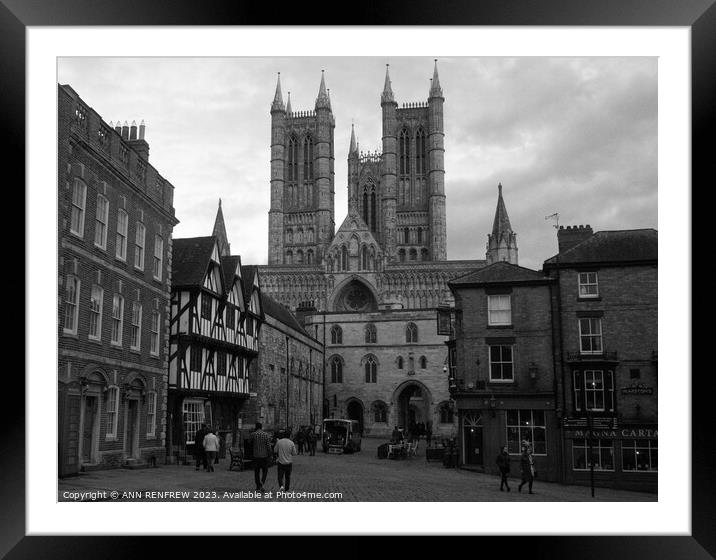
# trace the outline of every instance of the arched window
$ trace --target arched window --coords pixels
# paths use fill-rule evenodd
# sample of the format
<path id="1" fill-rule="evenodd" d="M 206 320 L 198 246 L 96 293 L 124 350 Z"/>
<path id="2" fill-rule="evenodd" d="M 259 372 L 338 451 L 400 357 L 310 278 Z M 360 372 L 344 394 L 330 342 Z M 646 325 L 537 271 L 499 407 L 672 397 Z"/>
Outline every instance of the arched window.
<path id="1" fill-rule="evenodd" d="M 341 270 L 346 271 L 350 270 L 349 269 L 349 259 L 347 247 L 344 245 L 341 249 Z"/>
<path id="2" fill-rule="evenodd" d="M 306 257 L 307 255 L 307 264 L 313 264 L 313 250 L 309 249 L 307 252 Z"/>
<path id="3" fill-rule="evenodd" d="M 373 355 L 366 357 L 364 366 L 365 370 L 365 383 L 377 383 L 377 362 Z"/>
<path id="4" fill-rule="evenodd" d="M 426 369 L 427 367 L 427 360 L 425 356 L 421 356 L 419 360 L 420 368 L 422 369 Z"/>
<path id="5" fill-rule="evenodd" d="M 366 224 L 369 224 L 369 205 L 368 201 L 369 199 L 367 189 L 367 187 L 364 187 L 363 198 L 363 219 Z"/>
<path id="6" fill-rule="evenodd" d="M 440 423 L 446 424 L 447 423 L 454 423 L 454 411 L 452 405 L 448 402 L 444 402 L 440 404 L 439 409 Z"/>
<path id="7" fill-rule="evenodd" d="M 424 261 L 428 261 L 429 259 L 429 254 L 428 249 L 424 248 L 421 251 L 421 260 Z"/>
<path id="8" fill-rule="evenodd" d="M 293 258 L 293 254 L 291 250 L 290 250 L 286 252 L 286 264 L 292 264 Z"/>
<path id="9" fill-rule="evenodd" d="M 313 228 L 309 228 L 307 231 L 307 240 L 309 243 L 313 243 L 314 241 L 314 230 Z"/>
<path id="10" fill-rule="evenodd" d="M 371 202 L 370 215 L 371 220 L 370 223 L 370 228 L 372 231 L 376 231 L 376 194 L 374 189 L 370 198 Z"/>
<path id="11" fill-rule="evenodd" d="M 409 149 L 410 141 L 407 129 L 403 129 L 401 132 L 399 142 L 400 174 L 403 175 L 409 175 Z"/>
<path id="12" fill-rule="evenodd" d="M 409 229 L 410 228 L 406 227 L 404 229 L 404 243 L 406 244 L 410 243 L 409 234 Z"/>
<path id="13" fill-rule="evenodd" d="M 379 423 L 387 423 L 387 404 L 381 401 L 376 401 L 373 405 L 374 418 L 374 422 Z"/>
<path id="14" fill-rule="evenodd" d="M 414 249 L 411 249 L 409 253 L 410 257 L 410 260 L 413 261 L 417 260 L 417 250 L 413 248 Z"/>
<path id="15" fill-rule="evenodd" d="M 401 355 L 397 359 L 397 367 L 402 370 L 404 367 L 404 361 Z"/>
<path id="16" fill-rule="evenodd" d="M 367 248 L 365 245 L 362 245 L 360 251 L 360 266 L 361 270 L 367 270 L 368 267 Z"/>
<path id="17" fill-rule="evenodd" d="M 417 230 L 417 243 L 419 244 L 423 243 L 422 236 L 423 231 L 422 228 L 418 227 Z"/>
<path id="18" fill-rule="evenodd" d="M 371 324 L 367 324 L 365 328 L 365 343 L 377 343 L 377 333 L 375 325 Z"/>
<path id="19" fill-rule="evenodd" d="M 288 181 L 291 183 L 296 182 L 298 178 L 297 167 L 297 163 L 298 159 L 297 154 L 297 143 L 296 138 L 292 136 L 289 140 L 288 149 Z"/>
<path id="20" fill-rule="evenodd" d="M 296 263 L 299 264 L 303 264 L 303 261 L 304 255 L 302 250 L 298 250 L 296 256 Z"/>
<path id="21" fill-rule="evenodd" d="M 313 182 L 313 143 L 311 137 L 307 136 L 304 141 L 303 149 L 304 163 L 303 176 L 304 182 Z"/>
<path id="22" fill-rule="evenodd" d="M 333 258 L 329 256 L 327 260 L 327 265 L 328 271 L 333 272 L 334 272 L 334 263 Z"/>
<path id="23" fill-rule="evenodd" d="M 400 263 L 401 262 L 405 262 L 406 258 L 406 254 L 404 249 L 400 249 L 398 253 Z"/>
<path id="24" fill-rule="evenodd" d="M 422 127 L 418 129 L 416 136 L 416 173 L 423 176 L 426 172 L 426 137 L 424 129 Z"/>
<path id="25" fill-rule="evenodd" d="M 339 325 L 334 325 L 331 330 L 331 344 L 342 344 L 342 329 Z"/>
<path id="26" fill-rule="evenodd" d="M 406 328 L 406 343 L 418 343 L 418 330 L 417 326 L 413 323 L 409 323 Z"/>
<path id="27" fill-rule="evenodd" d="M 335 356 L 330 360 L 331 379 L 331 383 L 342 383 L 342 366 L 343 366 L 341 358 L 339 356 Z"/>

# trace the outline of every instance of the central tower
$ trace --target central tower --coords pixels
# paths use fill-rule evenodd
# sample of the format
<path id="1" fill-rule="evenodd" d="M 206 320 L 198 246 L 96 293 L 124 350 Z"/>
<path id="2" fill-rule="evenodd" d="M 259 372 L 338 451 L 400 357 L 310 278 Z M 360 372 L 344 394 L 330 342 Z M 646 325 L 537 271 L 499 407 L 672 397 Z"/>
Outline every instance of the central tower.
<path id="1" fill-rule="evenodd" d="M 319 91 L 313 111 L 292 111 L 289 93 L 288 104 L 284 106 L 279 75 L 274 100 L 271 107 L 271 207 L 269 213 L 269 265 L 319 264 L 333 238 L 335 228 L 334 209 L 334 139 L 335 120 L 332 111 L 329 93 L 322 73 Z"/>

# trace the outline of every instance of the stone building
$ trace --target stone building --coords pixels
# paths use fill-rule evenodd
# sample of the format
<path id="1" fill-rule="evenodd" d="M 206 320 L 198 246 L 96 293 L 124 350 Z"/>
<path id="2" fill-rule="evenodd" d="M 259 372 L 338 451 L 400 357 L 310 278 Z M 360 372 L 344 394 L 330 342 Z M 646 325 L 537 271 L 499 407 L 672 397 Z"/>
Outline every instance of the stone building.
<path id="1" fill-rule="evenodd" d="M 563 417 L 564 481 L 568 483 L 590 484 L 590 446 L 595 470 L 595 484 L 619 488 L 656 491 L 658 466 L 658 232 L 652 229 L 593 232 L 588 226 L 561 227 L 558 231 L 559 253 L 543 263 L 545 274 L 554 279 L 553 316 L 557 322 L 559 402 Z"/>
<path id="2" fill-rule="evenodd" d="M 252 364 L 252 377 L 255 381 L 255 397 L 251 414 L 246 419 L 250 429 L 257 420 L 262 423 L 265 430 L 272 431 L 289 429 L 293 432 L 301 426 L 319 425 L 322 420 L 324 347 L 322 343 L 307 333 L 294 314 L 264 293 L 262 299 L 265 321 L 260 333 L 258 360 Z"/>
<path id="3" fill-rule="evenodd" d="M 314 109 L 298 112 L 284 105 L 279 77 L 271 110 L 271 207 L 269 213 L 269 265 L 260 267 L 263 292 L 294 311 L 304 302 L 310 302 L 316 311 L 304 315 L 306 329 L 315 337 L 326 340 L 326 397 L 323 414 L 358 419 L 368 434 L 388 435 L 393 425 L 406 425 L 413 421 L 431 422 L 437 431 L 448 434 L 454 430 L 452 413 L 442 412 L 449 397 L 445 371 L 447 351 L 436 328 L 436 307 L 453 302 L 446 282 L 485 265 L 485 260 L 447 261 L 444 167 L 443 93 L 436 64 L 426 100 L 397 104 L 388 68 L 380 97 L 382 124 L 382 152 L 361 153 L 352 129 L 348 155 L 348 208 L 346 217 L 335 232 L 333 113 L 323 74 Z M 516 259 L 515 236 L 507 239 Z M 407 332 L 417 328 L 417 339 L 408 338 Z M 340 364 L 341 375 L 331 372 Z M 333 338 L 340 329 L 345 336 Z"/>
<path id="4" fill-rule="evenodd" d="M 149 149 L 144 126 L 106 123 L 69 85 L 58 85 L 58 403 L 59 473 L 62 477 L 82 470 L 164 460 L 166 435 L 167 355 L 173 228 L 177 223 L 173 206 L 174 187 L 148 162 Z"/>

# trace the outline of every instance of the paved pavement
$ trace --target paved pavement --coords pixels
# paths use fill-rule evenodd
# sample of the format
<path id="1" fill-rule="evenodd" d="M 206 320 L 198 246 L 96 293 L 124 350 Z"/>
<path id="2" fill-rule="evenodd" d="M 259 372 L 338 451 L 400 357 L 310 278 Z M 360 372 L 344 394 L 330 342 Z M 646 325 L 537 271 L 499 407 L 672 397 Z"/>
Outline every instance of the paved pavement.
<path id="1" fill-rule="evenodd" d="M 82 473 L 77 476 L 59 480 L 59 501 L 112 501 L 256 501 L 336 501 L 385 502 L 438 501 L 447 502 L 532 501 L 589 501 L 610 502 L 633 501 L 658 501 L 656 494 L 597 488 L 592 499 L 589 487 L 563 485 L 535 480 L 533 495 L 517 492 L 518 480 L 513 479 L 512 492 L 499 492 L 499 477 L 460 469 L 447 469 L 438 461 L 426 462 L 423 448 L 416 457 L 402 460 L 377 459 L 376 449 L 382 440 L 364 438 L 362 451 L 352 455 L 327 455 L 318 450 L 316 456 L 302 455 L 295 456 L 290 494 L 278 495 L 277 468 L 270 468 L 264 489 L 271 494 L 256 497 L 253 469 L 228 471 L 229 458 L 222 459 L 213 472 L 197 471 L 193 465 L 161 465 L 155 468 L 137 469 L 115 469 Z M 116 499 L 111 492 L 118 493 Z"/>

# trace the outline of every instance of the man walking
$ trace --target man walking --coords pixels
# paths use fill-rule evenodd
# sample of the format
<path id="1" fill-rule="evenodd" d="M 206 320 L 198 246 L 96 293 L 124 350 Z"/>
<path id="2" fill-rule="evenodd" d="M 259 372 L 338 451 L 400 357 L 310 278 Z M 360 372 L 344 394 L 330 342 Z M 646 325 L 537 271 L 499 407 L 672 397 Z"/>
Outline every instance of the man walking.
<path id="1" fill-rule="evenodd" d="M 311 426 L 310 430 L 307 435 L 309 451 L 311 456 L 315 456 L 317 440 L 317 436 L 315 432 L 315 427 Z"/>
<path id="2" fill-rule="evenodd" d="M 496 457 L 496 462 L 500 471 L 501 475 L 500 491 L 504 491 L 504 486 L 509 493 L 510 489 L 507 478 L 510 471 L 510 457 L 506 445 L 501 448 L 500 454 Z"/>
<path id="3" fill-rule="evenodd" d="M 255 426 L 255 430 L 251 435 L 254 464 L 254 473 L 256 488 L 257 492 L 263 492 L 263 486 L 266 480 L 268 469 L 269 453 L 271 453 L 271 446 L 270 435 L 262 430 L 262 424 L 258 421 Z"/>
<path id="4" fill-rule="evenodd" d="M 204 448 L 203 443 L 204 439 L 208 432 L 207 424 L 202 424 L 201 428 L 196 432 L 194 441 L 195 445 L 194 449 L 196 462 L 196 470 L 199 470 L 201 465 L 203 464 L 204 470 L 207 470 L 208 465 Z"/>
<path id="5" fill-rule="evenodd" d="M 285 434 L 276 443 L 274 447 L 274 452 L 277 456 L 277 466 L 278 482 L 280 487 L 280 491 L 289 491 L 293 461 L 292 457 L 297 454 L 296 448 L 292 440 Z M 285 478 L 285 487 L 284 484 L 284 476 Z"/>
<path id="6" fill-rule="evenodd" d="M 203 446 L 206 456 L 207 472 L 214 472 L 214 462 L 218 452 L 220 445 L 218 437 L 215 434 L 213 429 L 209 429 L 203 440 Z"/>

